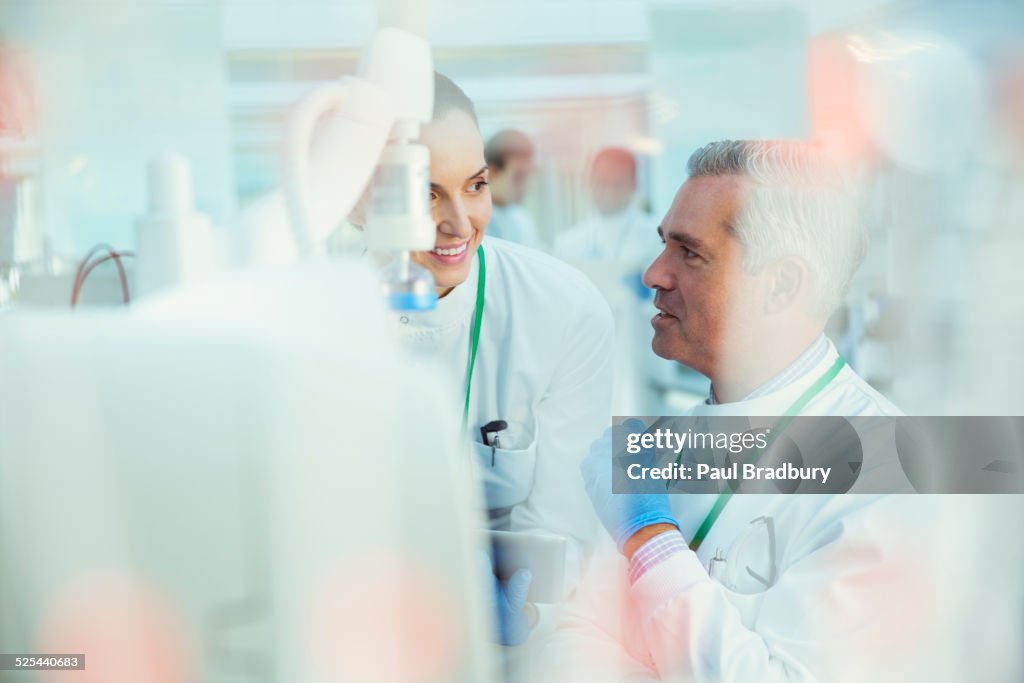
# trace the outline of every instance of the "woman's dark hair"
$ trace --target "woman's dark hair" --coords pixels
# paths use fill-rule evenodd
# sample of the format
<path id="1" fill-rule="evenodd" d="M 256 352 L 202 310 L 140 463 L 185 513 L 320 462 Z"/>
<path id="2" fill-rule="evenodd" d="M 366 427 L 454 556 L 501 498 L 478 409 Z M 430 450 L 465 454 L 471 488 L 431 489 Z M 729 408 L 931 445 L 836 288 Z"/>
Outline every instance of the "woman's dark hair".
<path id="1" fill-rule="evenodd" d="M 459 86 L 447 77 L 435 71 L 434 76 L 434 98 L 433 119 L 438 120 L 450 111 L 455 110 L 461 111 L 469 115 L 479 129 L 479 125 L 473 103 Z"/>

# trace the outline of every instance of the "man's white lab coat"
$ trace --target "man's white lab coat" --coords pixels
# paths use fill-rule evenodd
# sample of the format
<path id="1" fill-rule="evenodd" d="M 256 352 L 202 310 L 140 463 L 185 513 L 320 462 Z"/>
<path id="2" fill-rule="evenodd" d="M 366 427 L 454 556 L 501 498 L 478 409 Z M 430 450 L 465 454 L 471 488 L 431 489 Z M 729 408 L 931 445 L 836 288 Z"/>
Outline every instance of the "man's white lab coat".
<path id="1" fill-rule="evenodd" d="M 898 679 L 909 670 L 919 674 L 923 653 L 937 666 L 943 656 L 924 647 L 939 622 L 942 570 L 934 565 L 949 547 L 941 524 L 942 506 L 929 496 L 889 495 L 734 495 L 696 553 L 686 550 L 652 567 L 630 587 L 626 574 L 627 562 L 609 543 L 602 546 L 549 649 L 548 681 L 780 681 Z M 846 366 L 804 409 L 801 415 L 899 415 L 899 411 Z M 757 399 L 721 405 L 698 405 L 693 415 L 780 415 L 832 365 L 838 355 L 831 343 L 828 356 L 793 384 Z M 714 502 L 715 495 L 671 495 L 673 512 L 688 543 Z"/>

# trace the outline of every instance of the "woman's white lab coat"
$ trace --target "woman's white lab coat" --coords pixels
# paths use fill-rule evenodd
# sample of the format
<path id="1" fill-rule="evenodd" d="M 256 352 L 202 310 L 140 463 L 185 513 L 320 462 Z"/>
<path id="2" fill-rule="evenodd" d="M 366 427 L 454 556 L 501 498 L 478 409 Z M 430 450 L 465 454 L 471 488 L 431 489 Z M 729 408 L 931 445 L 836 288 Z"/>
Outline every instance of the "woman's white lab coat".
<path id="1" fill-rule="evenodd" d="M 625 558 L 603 543 L 560 631 L 550 644 L 550 681 L 781 681 L 899 679 L 912 655 L 940 656 L 923 649 L 936 619 L 939 592 L 934 589 L 936 553 L 948 548 L 936 519 L 940 507 L 927 496 L 810 495 L 738 495 L 731 500 L 696 553 L 687 550 L 653 566 L 630 587 Z M 847 367 L 803 410 L 802 415 L 899 415 L 899 411 Z M 834 346 L 824 360 L 793 385 L 755 400 L 719 405 L 700 404 L 691 412 L 696 415 L 780 415 L 837 359 Z M 691 539 L 715 500 L 715 495 L 671 495 L 673 510 L 685 541 Z"/>
<path id="2" fill-rule="evenodd" d="M 467 435 L 473 443 L 472 453 L 482 480 L 492 529 L 547 532 L 568 538 L 567 585 L 574 583 L 582 549 L 593 541 L 597 521 L 579 479 L 579 464 L 591 444 L 610 423 L 613 323 L 606 303 L 584 275 L 542 252 L 488 236 L 483 242 L 486 261 L 485 307 L 470 399 Z M 434 312 L 396 316 L 399 337 L 415 354 L 442 368 L 451 381 L 453 404 L 463 409 L 471 330 L 477 292 L 478 262 L 474 255 L 472 269 L 466 280 L 443 298 Z M 508 429 L 499 433 L 500 447 L 494 450 L 481 442 L 480 426 L 495 420 L 506 420 Z"/>

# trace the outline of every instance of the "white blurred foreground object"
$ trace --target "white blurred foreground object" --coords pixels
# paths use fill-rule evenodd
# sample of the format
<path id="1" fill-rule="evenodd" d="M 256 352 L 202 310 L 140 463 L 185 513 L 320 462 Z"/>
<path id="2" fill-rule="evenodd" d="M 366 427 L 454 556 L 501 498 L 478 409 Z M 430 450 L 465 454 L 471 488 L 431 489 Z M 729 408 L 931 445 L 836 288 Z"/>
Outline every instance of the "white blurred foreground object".
<path id="1" fill-rule="evenodd" d="M 0 319 L 0 552 L 0 640 L 10 652 L 84 652 L 87 672 L 56 673 L 50 680 L 131 681 L 138 683 L 201 681 L 490 681 L 487 615 L 475 597 L 483 594 L 474 565 L 479 529 L 477 493 L 459 464 L 458 417 L 445 411 L 437 379 L 404 363 L 388 342 L 383 308 L 373 298 L 350 295 L 371 286 L 374 277 L 365 263 L 348 262 L 289 270 L 232 274 L 215 282 L 152 296 L 126 313 L 61 314 L 28 312 Z"/>
<path id="2" fill-rule="evenodd" d="M 144 295 L 158 289 L 195 282 L 211 274 L 214 268 L 215 259 L 212 229 L 209 217 L 197 211 L 194 206 L 191 168 L 188 160 L 179 154 L 168 152 L 152 160 L 147 170 L 148 213 L 136 222 L 136 246 L 137 266 L 136 285 L 139 293 Z"/>
<path id="3" fill-rule="evenodd" d="M 431 274 L 410 261 L 410 252 L 433 249 L 436 233 L 430 210 L 428 149 L 413 142 L 419 135 L 420 125 L 430 120 L 433 107 L 433 65 L 428 42 L 399 28 L 388 27 L 379 30 L 363 56 L 360 78 L 346 78 L 313 91 L 297 104 L 290 115 L 286 144 L 285 195 L 299 257 L 314 256 L 323 253 L 327 235 L 355 206 L 372 175 L 372 199 L 366 227 L 367 246 L 371 251 L 397 253 L 393 267 L 386 272 L 384 289 L 393 308 L 405 310 L 430 309 L 436 304 L 436 292 Z"/>
<path id="4" fill-rule="evenodd" d="M 905 30 L 897 33 L 883 32 L 851 35 L 848 39 L 848 47 L 860 64 L 859 79 L 864 96 L 860 103 L 866 126 L 883 152 L 900 164 L 922 173 L 949 173 L 961 168 L 969 159 L 985 128 L 986 91 L 983 77 L 978 65 L 961 46 L 939 34 L 917 30 Z"/>

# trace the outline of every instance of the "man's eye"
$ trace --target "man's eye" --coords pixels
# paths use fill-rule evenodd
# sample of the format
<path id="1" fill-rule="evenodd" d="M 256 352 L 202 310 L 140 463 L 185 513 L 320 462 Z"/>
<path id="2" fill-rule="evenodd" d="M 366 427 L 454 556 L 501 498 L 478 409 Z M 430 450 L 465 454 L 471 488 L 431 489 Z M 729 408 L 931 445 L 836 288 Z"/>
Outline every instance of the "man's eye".
<path id="1" fill-rule="evenodd" d="M 706 258 L 687 247 L 683 247 L 683 260 L 691 263 L 694 261 L 702 261 Z"/>

